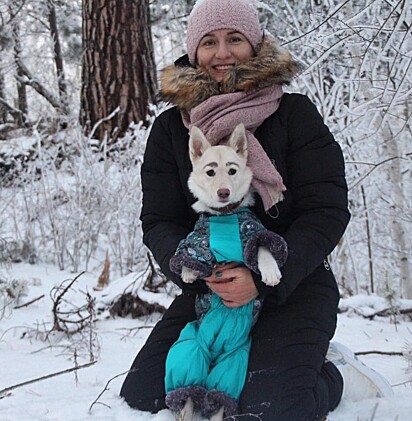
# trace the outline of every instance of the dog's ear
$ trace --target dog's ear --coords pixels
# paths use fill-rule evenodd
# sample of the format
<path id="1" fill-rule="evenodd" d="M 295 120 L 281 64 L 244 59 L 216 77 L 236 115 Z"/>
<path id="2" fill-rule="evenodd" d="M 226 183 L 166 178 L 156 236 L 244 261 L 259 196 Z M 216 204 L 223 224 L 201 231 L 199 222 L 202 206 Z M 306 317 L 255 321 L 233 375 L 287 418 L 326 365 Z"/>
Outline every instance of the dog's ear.
<path id="1" fill-rule="evenodd" d="M 229 140 L 228 145 L 235 149 L 236 153 L 237 153 L 246 159 L 248 155 L 248 142 L 245 127 L 243 123 L 239 123 L 236 127 L 232 133 Z"/>
<path id="2" fill-rule="evenodd" d="M 190 133 L 189 146 L 190 158 L 192 162 L 202 156 L 207 148 L 212 147 L 202 132 L 198 127 L 194 126 L 191 129 Z"/>

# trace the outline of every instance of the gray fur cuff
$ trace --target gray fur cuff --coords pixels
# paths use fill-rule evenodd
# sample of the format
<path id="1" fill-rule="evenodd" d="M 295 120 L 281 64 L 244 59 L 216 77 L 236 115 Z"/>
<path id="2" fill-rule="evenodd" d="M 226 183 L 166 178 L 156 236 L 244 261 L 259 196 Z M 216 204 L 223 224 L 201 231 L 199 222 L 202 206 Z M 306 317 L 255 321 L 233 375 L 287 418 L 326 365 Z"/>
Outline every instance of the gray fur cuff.
<path id="1" fill-rule="evenodd" d="M 288 253 L 287 244 L 283 237 L 271 231 L 265 230 L 256 233 L 249 239 L 245 247 L 244 252 L 245 263 L 247 267 L 254 271 L 255 273 L 259 273 L 258 264 L 257 260 L 259 247 L 266 247 L 270 252 L 276 261 L 279 267 L 283 266 L 286 261 Z"/>
<path id="2" fill-rule="evenodd" d="M 202 279 L 211 275 L 212 273 L 212 268 L 207 264 L 187 255 L 183 254 L 175 254 L 170 260 L 169 264 L 171 271 L 181 276 L 183 266 L 196 271 L 199 272 L 198 279 Z"/>

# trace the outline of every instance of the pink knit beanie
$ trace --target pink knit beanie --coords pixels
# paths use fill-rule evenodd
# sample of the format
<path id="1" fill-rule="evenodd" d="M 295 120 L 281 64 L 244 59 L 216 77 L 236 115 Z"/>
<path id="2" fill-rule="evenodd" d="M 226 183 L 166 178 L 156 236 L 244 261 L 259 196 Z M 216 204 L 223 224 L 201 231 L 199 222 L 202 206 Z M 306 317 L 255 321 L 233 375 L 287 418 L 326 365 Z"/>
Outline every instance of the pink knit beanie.
<path id="1" fill-rule="evenodd" d="M 254 0 L 198 0 L 189 16 L 187 32 L 187 50 L 190 63 L 195 65 L 196 57 L 196 52 L 201 39 L 207 34 L 213 31 L 223 29 L 233 29 L 243 34 L 248 40 L 255 50 L 262 39 L 262 35 L 256 3 Z"/>

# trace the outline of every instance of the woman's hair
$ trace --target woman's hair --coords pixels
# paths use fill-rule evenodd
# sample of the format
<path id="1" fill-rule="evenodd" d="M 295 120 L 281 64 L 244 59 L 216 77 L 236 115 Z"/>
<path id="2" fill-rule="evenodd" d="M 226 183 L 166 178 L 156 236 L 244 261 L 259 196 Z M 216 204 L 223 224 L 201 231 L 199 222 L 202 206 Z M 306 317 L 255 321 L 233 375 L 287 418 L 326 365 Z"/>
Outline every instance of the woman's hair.
<path id="1" fill-rule="evenodd" d="M 260 26 L 256 0 L 198 0 L 188 18 L 187 39 L 187 50 L 190 63 L 195 65 L 197 49 L 202 38 L 207 34 L 213 31 L 223 29 L 232 29 L 244 35 L 248 40 L 255 51 L 262 40 L 262 31 Z"/>

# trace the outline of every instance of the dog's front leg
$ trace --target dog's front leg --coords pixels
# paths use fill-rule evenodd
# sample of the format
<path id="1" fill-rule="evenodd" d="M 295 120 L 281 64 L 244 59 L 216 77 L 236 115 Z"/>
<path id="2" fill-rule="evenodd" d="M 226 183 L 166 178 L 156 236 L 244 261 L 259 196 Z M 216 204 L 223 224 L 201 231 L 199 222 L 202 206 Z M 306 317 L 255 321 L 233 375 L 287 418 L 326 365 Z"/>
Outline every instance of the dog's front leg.
<path id="1" fill-rule="evenodd" d="M 196 280 L 199 273 L 198 271 L 183 266 L 182 269 L 181 275 L 182 279 L 185 283 L 192 283 Z"/>
<path id="2" fill-rule="evenodd" d="M 262 282 L 269 286 L 273 286 L 277 285 L 280 281 L 281 277 L 281 272 L 276 261 L 272 255 L 266 247 L 259 247 L 257 261 L 258 259 L 258 267 L 262 277 Z"/>

